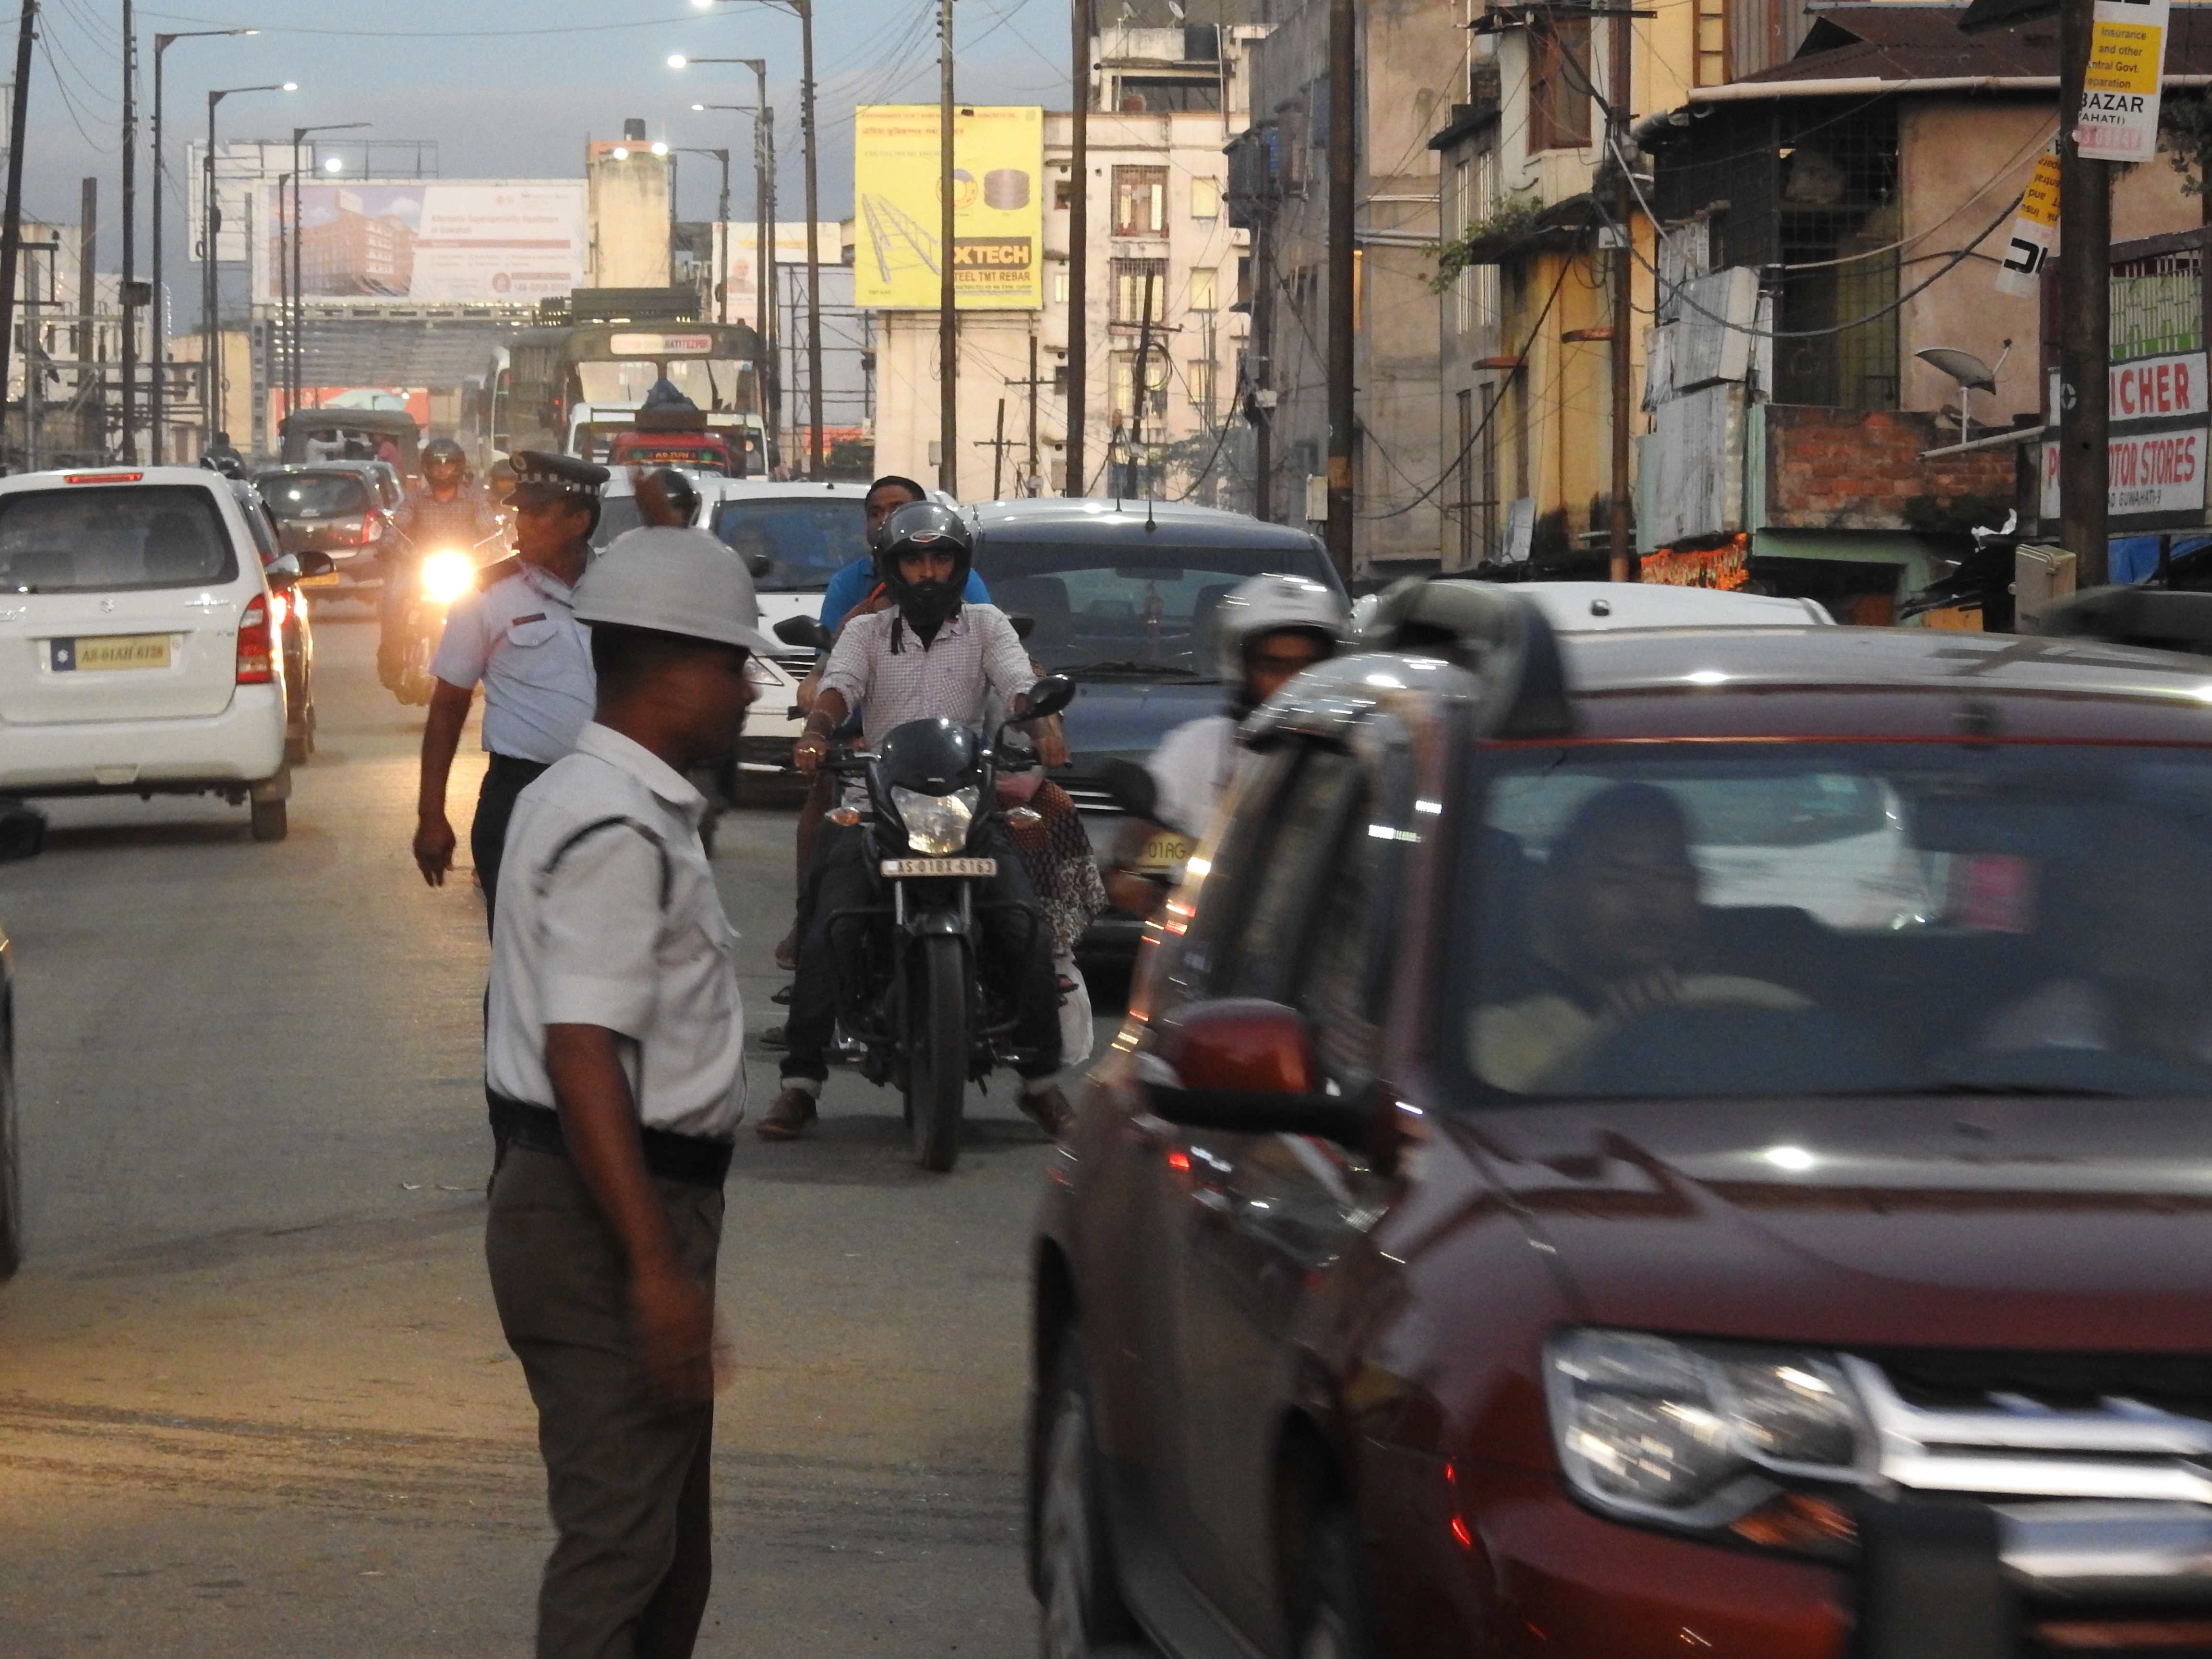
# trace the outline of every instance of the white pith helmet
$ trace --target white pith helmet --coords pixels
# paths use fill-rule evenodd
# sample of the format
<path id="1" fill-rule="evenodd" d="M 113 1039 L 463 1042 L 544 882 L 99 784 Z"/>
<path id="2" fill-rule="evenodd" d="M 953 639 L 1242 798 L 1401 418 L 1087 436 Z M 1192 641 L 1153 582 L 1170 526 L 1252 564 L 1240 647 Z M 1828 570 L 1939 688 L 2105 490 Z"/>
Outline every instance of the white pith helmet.
<path id="1" fill-rule="evenodd" d="M 592 563 L 575 589 L 574 614 L 583 622 L 624 626 L 721 642 L 757 653 L 772 653 L 777 647 L 759 628 L 759 608 L 752 577 L 739 556 L 708 532 L 678 527 L 648 527 L 620 536 Z"/>

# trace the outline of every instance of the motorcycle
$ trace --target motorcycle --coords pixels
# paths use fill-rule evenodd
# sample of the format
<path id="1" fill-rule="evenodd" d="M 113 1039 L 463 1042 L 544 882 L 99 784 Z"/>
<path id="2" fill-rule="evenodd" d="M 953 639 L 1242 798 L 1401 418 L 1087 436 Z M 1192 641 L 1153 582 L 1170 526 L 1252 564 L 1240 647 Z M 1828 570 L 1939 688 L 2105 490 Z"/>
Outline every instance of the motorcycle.
<path id="1" fill-rule="evenodd" d="M 833 913 L 828 922 L 844 1030 L 865 1047 L 862 1075 L 900 1087 L 916 1159 L 927 1170 L 948 1171 L 957 1160 L 965 1085 L 1018 1056 L 1005 1044 L 1018 1024 L 1019 985 L 1005 986 L 986 968 L 980 911 L 997 902 L 979 896 L 979 887 L 999 872 L 994 847 L 1013 851 L 997 825 L 1036 821 L 1028 807 L 1002 808 L 995 785 L 1005 726 L 989 744 L 978 733 L 942 719 L 912 721 L 891 731 L 872 750 L 840 751 L 825 763 L 834 774 L 864 781 L 866 805 L 833 809 L 831 822 L 865 827 L 875 890 L 867 907 Z M 1074 682 L 1053 674 L 1034 683 L 1023 720 L 1058 714 L 1075 698 Z"/>
<path id="2" fill-rule="evenodd" d="M 473 587 L 481 565 L 504 556 L 495 537 L 467 549 L 448 545 L 433 548 L 414 560 L 393 560 L 386 580 L 400 585 L 396 617 L 397 647 L 386 682 L 403 705 L 424 706 L 429 702 L 436 683 L 429 667 L 442 637 L 447 614 L 453 604 Z"/>

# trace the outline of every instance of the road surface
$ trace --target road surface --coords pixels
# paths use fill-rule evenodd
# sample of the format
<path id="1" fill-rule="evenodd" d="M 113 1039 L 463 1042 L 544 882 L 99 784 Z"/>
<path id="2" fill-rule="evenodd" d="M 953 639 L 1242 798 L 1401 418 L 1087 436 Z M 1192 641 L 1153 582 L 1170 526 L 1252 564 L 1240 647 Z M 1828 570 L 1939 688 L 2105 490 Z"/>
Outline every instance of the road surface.
<path id="1" fill-rule="evenodd" d="M 29 1261 L 0 1294 L 0 1650 L 11 1658 L 498 1656 L 528 1652 L 536 1572 L 548 1543 L 532 1411 L 490 1306 L 479 1246 L 489 1146 L 481 1093 L 479 1002 L 487 957 L 479 899 L 465 883 L 429 891 L 409 860 L 418 719 L 375 685 L 371 624 L 332 617 L 319 627 L 322 751 L 297 777 L 287 842 L 252 843 L 242 811 L 199 800 L 56 802 L 46 854 L 0 871 L 0 915 L 15 944 Z M 1035 1651 L 1020 1545 L 1025 1227 L 1048 1150 L 996 1083 L 951 1176 L 924 1176 L 908 1159 L 895 1098 L 841 1073 L 811 1141 L 771 1146 L 744 1131 L 729 1184 L 720 1304 L 738 1366 L 716 1424 L 717 1582 L 700 1653 L 846 1659 L 859 1654 L 1006 1659 Z M 741 945 L 748 1020 L 755 1030 L 777 1019 L 770 950 L 789 915 L 791 816 L 763 811 L 726 819 L 715 863 Z M 479 761 L 465 757 L 454 788 L 463 850 Z M 773 1060 L 755 1051 L 752 1109 L 773 1097 Z"/>

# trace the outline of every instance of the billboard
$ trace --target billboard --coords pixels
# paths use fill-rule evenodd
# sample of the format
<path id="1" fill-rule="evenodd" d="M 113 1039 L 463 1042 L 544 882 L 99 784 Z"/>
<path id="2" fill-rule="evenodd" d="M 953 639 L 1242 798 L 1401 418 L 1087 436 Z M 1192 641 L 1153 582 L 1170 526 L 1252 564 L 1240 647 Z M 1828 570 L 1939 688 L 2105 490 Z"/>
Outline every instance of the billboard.
<path id="1" fill-rule="evenodd" d="M 300 191 L 299 264 L 301 295 L 307 303 L 402 301 L 417 304 L 523 303 L 568 293 L 585 283 L 586 232 L 585 186 L 582 181 L 442 181 L 309 183 Z M 271 233 L 256 239 L 252 289 L 257 303 L 276 304 L 288 291 L 291 278 L 290 205 L 273 181 L 260 187 L 258 218 Z"/>
<path id="2" fill-rule="evenodd" d="M 956 110 L 954 137 L 954 270 L 957 309 L 1041 309 L 1042 303 L 1042 112 L 1041 107 L 975 106 Z M 855 112 L 855 304 L 866 308 L 936 310 L 940 296 L 939 109 L 933 106 L 863 106 Z"/>

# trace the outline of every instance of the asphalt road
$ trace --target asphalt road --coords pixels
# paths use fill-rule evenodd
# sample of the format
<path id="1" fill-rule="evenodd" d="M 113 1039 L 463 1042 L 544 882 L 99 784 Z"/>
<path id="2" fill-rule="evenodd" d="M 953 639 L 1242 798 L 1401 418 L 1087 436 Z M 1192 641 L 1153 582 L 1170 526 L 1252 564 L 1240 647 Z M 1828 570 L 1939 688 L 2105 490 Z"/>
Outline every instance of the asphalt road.
<path id="1" fill-rule="evenodd" d="M 428 890 L 408 859 L 419 719 L 375 686 L 371 626 L 329 617 L 319 628 L 322 752 L 297 776 L 286 843 L 252 843 L 242 810 L 194 800 L 57 802 L 46 854 L 0 871 L 0 915 L 15 945 L 29 1261 L 0 1294 L 0 1651 L 11 1658 L 498 1656 L 528 1652 L 536 1574 L 548 1542 L 532 1409 L 491 1309 L 479 1245 L 489 1145 L 481 1094 L 479 1001 L 487 958 L 479 899 L 467 883 Z M 1019 1545 L 1025 1229 L 1048 1151 L 1000 1084 L 979 1098 L 958 1170 L 932 1177 L 908 1159 L 895 1097 L 841 1073 L 813 1140 L 772 1146 L 744 1132 L 729 1185 L 720 1304 L 738 1366 L 716 1425 L 717 1582 L 700 1651 L 713 1656 L 1025 1655 L 1036 1642 Z M 763 810 L 726 819 L 716 861 L 727 909 L 740 929 L 749 1024 L 773 1024 L 771 946 L 789 915 L 791 815 Z M 750 1068 L 756 1113 L 772 1097 L 774 1066 L 758 1053 Z M 455 781 L 463 847 L 478 761 Z"/>

